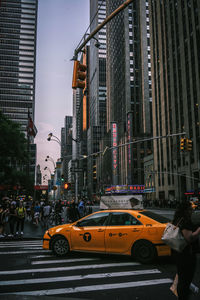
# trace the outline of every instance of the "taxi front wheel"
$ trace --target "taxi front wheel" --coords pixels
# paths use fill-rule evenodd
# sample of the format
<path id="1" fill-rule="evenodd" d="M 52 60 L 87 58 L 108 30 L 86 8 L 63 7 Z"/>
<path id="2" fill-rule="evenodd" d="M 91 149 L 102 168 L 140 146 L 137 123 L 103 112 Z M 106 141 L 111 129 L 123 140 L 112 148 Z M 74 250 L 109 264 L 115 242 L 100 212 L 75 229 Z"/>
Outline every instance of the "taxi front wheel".
<path id="1" fill-rule="evenodd" d="M 67 240 L 66 238 L 65 240 L 65 238 L 61 236 L 58 236 L 54 238 L 52 242 L 52 249 L 53 253 L 57 256 L 65 256 L 69 251 L 69 244 Z"/>
<path id="2" fill-rule="evenodd" d="M 132 250 L 132 254 L 136 260 L 142 263 L 149 263 L 155 260 L 157 256 L 157 252 L 155 246 L 151 243 L 150 242 L 145 240 L 142 240 L 135 243 Z"/>

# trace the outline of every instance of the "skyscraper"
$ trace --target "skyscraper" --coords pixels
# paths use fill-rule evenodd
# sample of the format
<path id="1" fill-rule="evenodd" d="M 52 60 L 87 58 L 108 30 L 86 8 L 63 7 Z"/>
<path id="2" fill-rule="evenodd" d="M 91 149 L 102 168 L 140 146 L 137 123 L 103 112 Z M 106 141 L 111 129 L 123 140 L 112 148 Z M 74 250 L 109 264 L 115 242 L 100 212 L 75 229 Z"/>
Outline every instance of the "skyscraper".
<path id="1" fill-rule="evenodd" d="M 105 133 L 106 125 L 106 101 L 107 97 L 106 76 L 106 25 L 90 40 L 90 62 L 89 66 L 90 72 L 89 83 L 90 87 L 89 102 L 89 115 L 90 119 L 87 139 L 87 143 L 88 155 L 99 151 L 99 142 L 103 137 Z M 103 22 L 106 17 L 106 0 L 90 0 L 90 31 L 92 32 L 99 24 Z M 90 194 L 95 194 L 97 191 L 96 156 L 88 156 L 88 186 L 90 189 Z"/>
<path id="2" fill-rule="evenodd" d="M 151 142 L 132 144 L 133 140 L 137 140 L 152 136 L 152 125 L 151 112 L 152 102 L 151 93 L 150 48 L 149 16 L 148 1 L 143 0 L 141 1 L 134 1 L 107 24 L 107 121 L 107 131 L 111 131 L 111 146 L 120 146 L 112 151 L 112 180 L 114 184 L 144 184 L 144 172 L 143 159 L 145 155 L 151 153 Z M 109 15 L 125 1 L 119 0 L 106 0 L 107 15 Z M 121 146 L 125 143 L 128 143 L 127 147 Z"/>
<path id="3" fill-rule="evenodd" d="M 152 75 L 153 120 L 153 130 L 154 136 L 165 136 L 169 134 L 177 134 L 186 132 L 183 136 L 177 135 L 172 138 L 160 139 L 154 141 L 154 157 L 156 176 L 156 198 L 164 201 L 170 198 L 179 200 L 183 199 L 185 193 L 198 191 L 199 187 L 200 171 L 200 102 L 200 53 L 199 49 L 200 45 L 200 3 L 198 0 L 190 1 L 182 0 L 154 1 L 150 0 L 150 7 L 151 23 Z M 192 150 L 188 151 L 181 151 L 180 146 L 181 137 L 186 137 L 192 141 Z"/>
<path id="4" fill-rule="evenodd" d="M 36 41 L 37 19 L 37 14 L 38 0 L 1 0 L 0 3 L 0 83 L 0 110 L 10 119 L 20 124 L 22 130 L 26 135 L 27 131 L 27 127 L 31 117 L 31 122 L 34 121 L 35 101 L 35 79 L 36 57 Z M 30 153 L 30 160 L 27 167 L 27 174 L 29 174 L 33 177 L 35 177 L 36 154 L 36 146 L 33 142 L 33 136 L 30 136 L 29 140 L 30 144 L 27 151 Z"/>
<path id="5" fill-rule="evenodd" d="M 35 95 L 35 78 L 36 56 L 36 40 L 37 18 L 37 12 L 38 0 L 0 0 L 0 26 L 1 30 L 0 39 L 0 89 L 0 108 L 5 115 L 10 119 L 20 124 L 23 131 L 26 132 L 28 120 L 28 111 L 34 121 Z"/>

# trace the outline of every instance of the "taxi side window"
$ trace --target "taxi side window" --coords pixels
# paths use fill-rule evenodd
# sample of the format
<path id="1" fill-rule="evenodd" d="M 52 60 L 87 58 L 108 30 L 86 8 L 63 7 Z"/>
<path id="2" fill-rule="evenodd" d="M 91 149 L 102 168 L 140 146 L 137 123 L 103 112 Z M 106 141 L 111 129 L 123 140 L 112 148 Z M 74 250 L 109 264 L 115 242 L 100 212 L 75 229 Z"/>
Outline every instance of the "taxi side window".
<path id="1" fill-rule="evenodd" d="M 131 215 L 127 213 L 121 213 L 115 212 L 117 213 L 112 213 L 112 214 L 109 224 L 111 226 L 126 226 L 141 225 L 141 223 L 135 218 Z"/>
<path id="2" fill-rule="evenodd" d="M 101 226 L 105 225 L 108 217 L 109 213 L 100 213 L 98 214 L 97 214 L 90 216 L 86 218 L 82 221 L 78 223 L 78 226 L 82 227 L 89 226 Z"/>

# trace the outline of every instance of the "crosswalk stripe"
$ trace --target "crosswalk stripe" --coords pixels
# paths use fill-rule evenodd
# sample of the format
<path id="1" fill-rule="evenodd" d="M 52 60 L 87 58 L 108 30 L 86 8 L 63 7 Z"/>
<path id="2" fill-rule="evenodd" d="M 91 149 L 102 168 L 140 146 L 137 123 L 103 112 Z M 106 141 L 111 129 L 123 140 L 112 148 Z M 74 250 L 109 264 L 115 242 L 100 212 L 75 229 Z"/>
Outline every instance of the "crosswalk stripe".
<path id="1" fill-rule="evenodd" d="M 126 282 L 110 284 L 103 284 L 97 285 L 83 286 L 68 288 L 64 288 L 56 289 L 31 291 L 15 292 L 4 293 L 0 295 L 12 294 L 21 295 L 44 296 L 53 295 L 64 294 L 68 294 L 85 292 L 105 290 L 131 288 L 137 287 L 148 286 L 153 285 L 168 284 L 172 282 L 172 280 L 168 278 L 164 279 L 160 279 L 148 280 L 132 282 Z"/>
<path id="2" fill-rule="evenodd" d="M 41 242 L 39 243 L 15 243 L 1 244 L 0 242 L 0 248 L 5 248 L 10 247 L 8 248 L 16 247 L 20 247 L 25 246 L 23 247 L 30 246 L 41 246 L 42 248 L 42 244 Z"/>
<path id="3" fill-rule="evenodd" d="M 64 267 L 50 268 L 32 269 L 17 270 L 5 271 L 0 271 L 0 275 L 7 275 L 16 274 L 20 274 L 27 273 L 25 274 L 32 273 L 40 273 L 49 272 L 66 271 L 73 270 L 86 269 L 90 269 L 110 267 L 115 267 L 132 266 L 136 266 L 140 265 L 140 263 L 136 263 L 134 262 L 132 263 L 110 263 L 104 264 L 84 265 L 76 266 Z"/>
<path id="4" fill-rule="evenodd" d="M 11 252 L 7 251 L 3 251 L 1 252 L 0 250 L 0 254 L 3 255 L 7 255 L 11 254 L 9 255 L 18 254 L 33 253 L 37 252 L 38 253 L 44 253 L 44 250 L 40 248 L 42 250 L 36 250 L 38 249 L 33 250 L 25 251 L 27 250 L 17 251 L 9 251 Z M 49 250 L 45 250 L 45 253 L 50 253 L 53 251 Z"/>
<path id="5" fill-rule="evenodd" d="M 33 245 L 29 244 L 30 245 L 16 245 L 2 246 L 0 244 L 0 249 L 3 248 L 1 249 L 6 248 L 22 248 L 26 247 L 27 250 L 29 247 L 35 248 L 36 247 L 38 249 L 42 249 L 42 245 L 37 244 Z"/>
<path id="6" fill-rule="evenodd" d="M 32 259 L 36 259 L 43 258 L 47 258 L 48 256 L 48 258 L 53 256 L 52 255 L 33 255 L 29 257 Z"/>
<path id="7" fill-rule="evenodd" d="M 34 265 L 47 264 L 51 264 L 66 263 L 77 262 L 86 261 L 90 261 L 99 260 L 99 258 L 77 258 L 75 259 L 66 259 L 54 260 L 38 261 L 32 261 L 31 264 Z"/>
<path id="8" fill-rule="evenodd" d="M 41 278 L 27 279 L 16 280 L 2 281 L 0 282 L 0 286 L 18 285 L 25 284 L 33 284 L 44 283 L 57 282 L 61 282 L 77 280 L 92 279 L 109 278 L 116 277 L 133 276 L 151 274 L 155 274 L 162 273 L 157 269 L 150 269 L 148 270 L 142 270 L 132 271 L 122 272 L 102 273 L 94 274 L 80 275 L 60 277 Z"/>

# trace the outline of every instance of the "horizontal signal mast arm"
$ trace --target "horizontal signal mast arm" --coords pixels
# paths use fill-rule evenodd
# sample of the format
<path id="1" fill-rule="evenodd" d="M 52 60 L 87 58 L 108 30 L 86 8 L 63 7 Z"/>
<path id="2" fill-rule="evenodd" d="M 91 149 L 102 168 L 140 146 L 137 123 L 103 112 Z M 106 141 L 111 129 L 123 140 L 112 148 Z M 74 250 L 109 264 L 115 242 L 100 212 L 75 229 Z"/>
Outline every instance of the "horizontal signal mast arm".
<path id="1" fill-rule="evenodd" d="M 91 33 L 77 49 L 75 49 L 74 56 L 76 58 L 78 54 L 82 49 L 87 44 L 89 40 L 93 38 L 98 31 L 103 27 L 113 18 L 120 12 L 124 9 L 131 3 L 135 0 L 127 0 L 107 17 L 95 30 Z"/>

